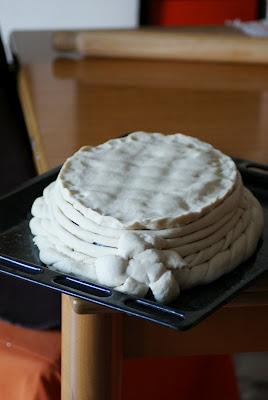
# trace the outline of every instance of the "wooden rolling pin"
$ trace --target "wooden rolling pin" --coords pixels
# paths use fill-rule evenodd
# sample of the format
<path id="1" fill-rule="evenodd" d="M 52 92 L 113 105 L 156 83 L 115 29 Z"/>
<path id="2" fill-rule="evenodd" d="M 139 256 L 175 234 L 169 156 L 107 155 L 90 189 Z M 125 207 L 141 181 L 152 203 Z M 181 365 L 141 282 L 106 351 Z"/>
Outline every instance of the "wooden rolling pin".
<path id="1" fill-rule="evenodd" d="M 76 51 L 85 56 L 159 59 L 187 60 L 198 61 L 245 62 L 246 63 L 268 63 L 268 38 L 257 38 L 249 37 L 234 30 L 207 30 L 201 31 L 138 29 L 134 30 L 103 30 L 76 32 L 58 32 L 53 35 L 53 45 L 56 50 L 63 51 Z"/>

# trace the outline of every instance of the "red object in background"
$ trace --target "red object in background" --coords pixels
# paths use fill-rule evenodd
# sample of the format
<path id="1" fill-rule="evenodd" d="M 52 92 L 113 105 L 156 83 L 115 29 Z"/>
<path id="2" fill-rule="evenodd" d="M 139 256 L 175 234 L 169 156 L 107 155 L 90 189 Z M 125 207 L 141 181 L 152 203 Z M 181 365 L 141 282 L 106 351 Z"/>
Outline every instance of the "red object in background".
<path id="1" fill-rule="evenodd" d="M 123 376 L 123 388 L 122 399 L 127 400 L 146 400 L 150 399 L 159 400 L 167 399 L 194 400 L 239 400 L 240 398 L 233 363 L 231 357 L 227 355 L 215 355 L 211 356 L 196 356 L 169 358 L 158 358 L 128 359 L 124 361 Z"/>
<path id="2" fill-rule="evenodd" d="M 152 24 L 169 26 L 180 25 L 214 25 L 223 24 L 226 20 L 239 19 L 243 21 L 254 20 L 257 18 L 257 0 L 150 0 L 148 5 L 149 23 Z"/>

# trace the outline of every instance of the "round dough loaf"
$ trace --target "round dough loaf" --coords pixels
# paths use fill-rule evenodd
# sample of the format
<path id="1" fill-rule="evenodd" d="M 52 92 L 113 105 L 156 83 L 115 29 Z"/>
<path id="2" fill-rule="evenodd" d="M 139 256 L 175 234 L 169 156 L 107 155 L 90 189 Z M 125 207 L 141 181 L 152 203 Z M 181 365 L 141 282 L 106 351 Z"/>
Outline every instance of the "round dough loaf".
<path id="1" fill-rule="evenodd" d="M 41 261 L 53 268 L 98 282 L 122 292 L 144 297 L 150 288 L 156 300 L 165 303 L 174 300 L 183 289 L 210 282 L 233 269 L 254 252 L 263 227 L 263 215 L 261 207 L 253 195 L 244 188 L 240 175 L 231 159 L 209 145 L 196 139 L 179 134 L 168 136 L 138 132 L 121 139 L 112 140 L 95 148 L 84 147 L 65 163 L 56 181 L 50 184 L 33 204 L 30 228 L 39 251 Z"/>
<path id="2" fill-rule="evenodd" d="M 225 155 L 208 144 L 191 137 L 180 134 L 166 136 L 158 133 L 146 134 L 142 132 L 137 132 L 120 139 L 114 139 L 96 147 L 84 147 L 66 161 L 61 170 L 57 180 L 61 193 L 64 199 L 89 219 L 98 224 L 115 228 L 141 229 L 161 229 L 175 226 L 176 224 L 192 222 L 217 205 L 232 191 L 237 178 L 237 169 L 231 158 Z"/>

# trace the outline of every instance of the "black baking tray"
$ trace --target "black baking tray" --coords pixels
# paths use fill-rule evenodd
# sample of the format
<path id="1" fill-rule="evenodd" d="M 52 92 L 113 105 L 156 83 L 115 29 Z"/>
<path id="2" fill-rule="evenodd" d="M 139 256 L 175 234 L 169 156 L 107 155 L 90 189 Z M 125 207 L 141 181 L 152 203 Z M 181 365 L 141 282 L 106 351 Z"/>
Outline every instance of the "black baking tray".
<path id="1" fill-rule="evenodd" d="M 183 330 L 187 329 L 195 325 L 228 301 L 257 277 L 268 269 L 268 166 L 240 159 L 234 159 L 242 175 L 244 183 L 255 195 L 261 203 L 264 211 L 265 225 L 263 235 L 259 242 L 257 250 L 253 256 L 234 270 L 212 283 L 184 291 L 173 304 L 163 305 L 155 302 L 150 294 L 145 299 L 121 293 L 79 277 L 53 271 L 42 264 L 39 259 L 37 247 L 33 244 L 29 224 L 31 206 L 35 198 L 42 195 L 43 189 L 56 178 L 59 171 L 59 167 L 33 179 L 19 189 L 0 199 L 0 274 L 4 274 L 50 288 L 75 297 L 168 327 Z"/>

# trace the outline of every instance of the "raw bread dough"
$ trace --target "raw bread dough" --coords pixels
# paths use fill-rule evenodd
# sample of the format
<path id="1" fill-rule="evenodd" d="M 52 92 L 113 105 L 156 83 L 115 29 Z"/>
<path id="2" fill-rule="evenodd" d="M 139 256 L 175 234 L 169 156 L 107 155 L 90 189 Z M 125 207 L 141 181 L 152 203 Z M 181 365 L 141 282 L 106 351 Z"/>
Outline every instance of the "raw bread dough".
<path id="1" fill-rule="evenodd" d="M 95 148 L 84 148 L 66 162 L 57 180 L 45 189 L 42 197 L 35 200 L 32 207 L 33 217 L 30 222 L 30 228 L 40 252 L 40 260 L 55 269 L 87 278 L 125 293 L 144 297 L 150 288 L 156 300 L 164 303 L 174 300 L 179 294 L 181 289 L 212 281 L 235 267 L 252 254 L 256 247 L 263 225 L 263 216 L 261 207 L 253 195 L 244 188 L 240 176 L 231 160 L 210 146 L 192 138 L 188 138 L 183 135 L 175 135 L 171 138 L 157 134 L 149 135 L 138 133 L 130 136 L 128 140 L 111 141 Z M 85 169 L 89 168 L 90 174 L 93 166 L 98 167 L 96 175 L 107 183 L 107 162 L 115 168 L 122 168 L 109 188 L 110 205 L 114 215 L 104 215 L 104 210 L 97 207 L 91 209 L 84 195 L 83 175 L 88 179 Z M 95 204 L 103 205 L 103 186 L 99 193 L 98 185 L 95 180 L 88 193 Z M 183 166 L 189 159 L 191 152 L 201 172 L 192 167 L 189 173 Z M 149 185 L 159 179 L 158 191 L 165 191 L 166 205 L 159 200 L 159 193 Z M 129 220 L 123 207 L 133 207 L 134 198 L 138 202 L 134 220 L 131 210 Z M 183 176 L 176 182 L 178 175 L 177 167 L 182 167 L 182 172 L 187 178 L 194 188 L 189 191 Z M 174 148 L 182 161 L 182 166 L 176 162 Z M 132 190 L 122 173 L 134 182 Z M 173 201 L 176 196 L 179 210 L 175 210 Z M 202 176 L 202 167 L 205 171 L 205 162 L 209 165 L 208 170 Z M 75 169 L 79 164 L 77 182 L 75 182 Z M 148 162 L 147 150 L 154 153 Z M 139 146 L 142 142 L 142 147 L 148 147 L 146 151 L 141 151 Z M 122 154 L 122 149 L 127 143 L 126 154 Z M 166 153 L 172 144 L 171 156 Z M 117 200 L 113 192 L 116 188 L 118 192 Z M 181 201 L 182 193 L 185 198 L 183 207 Z M 146 205 L 141 206 L 140 198 L 145 201 Z M 159 161 L 166 160 L 159 168 Z M 197 185 L 196 174 L 201 181 Z M 175 192 L 171 187 L 177 183 Z M 121 211 L 120 202 L 124 204 Z M 165 211 L 168 206 L 171 212 Z M 130 144 L 133 148 L 128 151 Z"/>
<path id="2" fill-rule="evenodd" d="M 37 199 L 34 203 L 32 209 L 32 214 L 40 218 L 47 216 L 50 208 L 53 215 L 54 223 L 58 224 L 68 232 L 78 238 L 86 242 L 92 243 L 96 243 L 103 246 L 118 247 L 119 254 L 122 255 L 121 250 L 122 248 L 126 249 L 126 243 L 122 246 L 118 241 L 118 239 L 111 237 L 93 233 L 89 230 L 86 230 L 67 218 L 57 206 L 55 203 L 55 185 L 51 183 L 45 190 L 44 197 Z M 196 241 L 199 239 L 206 237 L 210 234 L 218 230 L 230 220 L 234 221 L 234 212 L 232 211 L 215 223 L 210 225 L 207 227 L 191 234 L 182 235 L 178 238 L 174 238 L 163 240 L 162 241 L 160 235 L 154 234 L 152 236 L 151 231 L 132 231 L 143 235 L 141 237 L 147 237 L 147 240 L 157 248 L 173 248 L 178 246 Z M 126 237 L 133 234 L 128 231 L 121 231 L 121 242 Z M 192 229 L 189 223 L 186 227 L 188 232 Z M 122 234 L 126 232 L 127 236 Z M 212 211 L 218 211 L 216 209 Z"/>
<path id="3" fill-rule="evenodd" d="M 139 230 L 135 229 L 135 232 L 139 233 L 143 233 L 145 232 L 153 236 L 165 238 L 175 238 L 195 232 L 212 225 L 217 221 L 225 217 L 227 213 L 231 212 L 236 209 L 242 198 L 243 187 L 240 175 L 238 172 L 237 180 L 231 193 L 226 198 L 226 199 L 208 213 L 196 221 L 186 224 L 178 224 L 177 227 L 158 230 Z M 66 202 L 62 197 L 57 185 L 53 182 L 51 186 L 55 185 L 53 192 L 55 197 L 54 200 L 58 207 L 68 219 L 83 229 L 99 234 L 106 237 L 119 238 L 123 232 L 128 231 L 124 229 L 117 229 L 97 224 L 91 220 L 87 218 L 73 207 L 70 203 Z"/>
<path id="4" fill-rule="evenodd" d="M 124 284 L 121 285 L 115 288 L 115 290 L 116 290 L 123 293 L 144 297 L 147 293 L 149 289 L 149 287 L 145 284 L 141 283 L 137 281 L 131 277 L 128 277 L 124 283 Z"/>
<path id="5" fill-rule="evenodd" d="M 137 254 L 141 253 L 147 249 L 153 248 L 160 249 L 166 247 L 164 239 L 156 238 L 158 237 L 153 237 L 148 234 L 144 233 L 137 233 L 133 232 L 123 232 L 118 241 L 118 247 L 117 251 L 120 256 L 124 258 L 129 259 L 133 257 Z"/>
<path id="6" fill-rule="evenodd" d="M 84 147 L 65 162 L 58 176 L 57 183 L 64 199 L 89 219 L 99 224 L 119 228 L 137 228 L 160 229 L 174 226 L 179 223 L 187 223 L 197 219 L 224 199 L 231 191 L 237 178 L 237 169 L 231 158 L 225 155 L 208 144 L 191 137 L 180 134 L 166 136 L 158 133 L 146 134 L 142 132 L 137 132 L 120 139 L 114 139 L 96 147 Z"/>
<path id="7" fill-rule="evenodd" d="M 180 292 L 180 288 L 176 280 L 171 271 L 166 271 L 157 281 L 153 282 L 149 285 L 154 295 L 156 301 L 164 303 L 168 303 L 177 298 Z"/>
<path id="8" fill-rule="evenodd" d="M 97 279 L 103 284 L 111 287 L 115 287 L 120 285 L 124 283 L 128 277 L 126 273 L 127 266 L 128 264 L 127 260 L 126 260 L 121 257 L 117 255 L 111 256 L 105 256 L 97 258 L 96 263 L 95 261 Z"/>
<path id="9" fill-rule="evenodd" d="M 84 276 L 108 286 L 114 287 L 120 291 L 142 296 L 150 288 L 158 301 L 167 302 L 177 297 L 181 289 L 189 288 L 202 283 L 208 283 L 234 268 L 251 254 L 255 248 L 262 229 L 263 219 L 261 207 L 252 194 L 245 190 L 244 195 L 245 199 L 241 208 L 240 217 L 233 228 L 225 233 L 224 237 L 199 251 L 183 258 L 173 250 L 145 249 L 148 245 L 153 247 L 153 243 L 143 242 L 143 247 L 130 252 L 126 258 L 116 255 L 97 258 L 90 257 L 66 245 L 59 237 L 55 236 L 56 230 L 46 230 L 48 219 L 34 217 L 30 223 L 30 227 L 35 237 L 35 242 L 40 250 L 40 259 L 44 262 L 52 265 L 54 269 L 62 270 Z M 112 268 L 112 272 L 108 274 L 108 264 Z M 198 247 L 195 241 L 193 251 Z M 130 233 L 131 237 L 139 234 Z M 144 238 L 140 237 L 141 245 Z M 211 244 L 211 239 L 206 242 Z"/>
<path id="10" fill-rule="evenodd" d="M 198 285 L 208 283 L 218 278 L 224 274 L 229 272 L 252 255 L 255 250 L 263 228 L 263 212 L 259 203 L 253 195 L 250 192 L 246 192 L 251 204 L 251 218 L 249 224 L 248 223 L 243 231 L 238 231 L 238 235 L 233 237 L 233 241 L 228 245 L 223 245 L 219 251 L 205 263 L 199 264 L 191 268 L 186 268 L 182 270 L 175 270 L 176 278 L 180 283 L 181 289 L 186 289 Z"/>
<path id="11" fill-rule="evenodd" d="M 148 248 L 168 249 L 171 248 L 183 257 L 187 256 L 202 250 L 217 242 L 229 232 L 232 231 L 233 227 L 236 225 L 242 214 L 242 208 L 238 208 L 234 216 L 230 220 L 209 236 L 210 229 L 206 229 L 206 234 L 203 239 L 197 240 L 199 236 L 203 237 L 203 235 L 197 232 L 193 234 L 176 239 L 171 239 L 174 245 L 182 243 L 182 245 L 174 248 L 169 246 L 169 239 L 163 239 L 152 237 L 146 233 L 138 234 L 134 232 L 123 232 L 118 242 L 118 248 L 114 247 L 98 246 L 92 242 L 87 242 L 79 238 L 68 231 L 58 224 L 57 218 L 53 212 L 53 201 L 49 202 L 47 211 L 50 216 L 50 219 L 44 218 L 42 220 L 43 227 L 47 232 L 57 236 L 63 243 L 68 243 L 69 247 L 75 250 L 92 257 L 98 257 L 106 255 L 118 254 L 125 258 L 131 258 L 136 254 Z M 47 189 L 46 194 L 46 200 L 48 204 L 50 199 L 48 193 L 50 193 Z M 103 244 L 103 240 L 102 243 L 97 244 Z"/>

